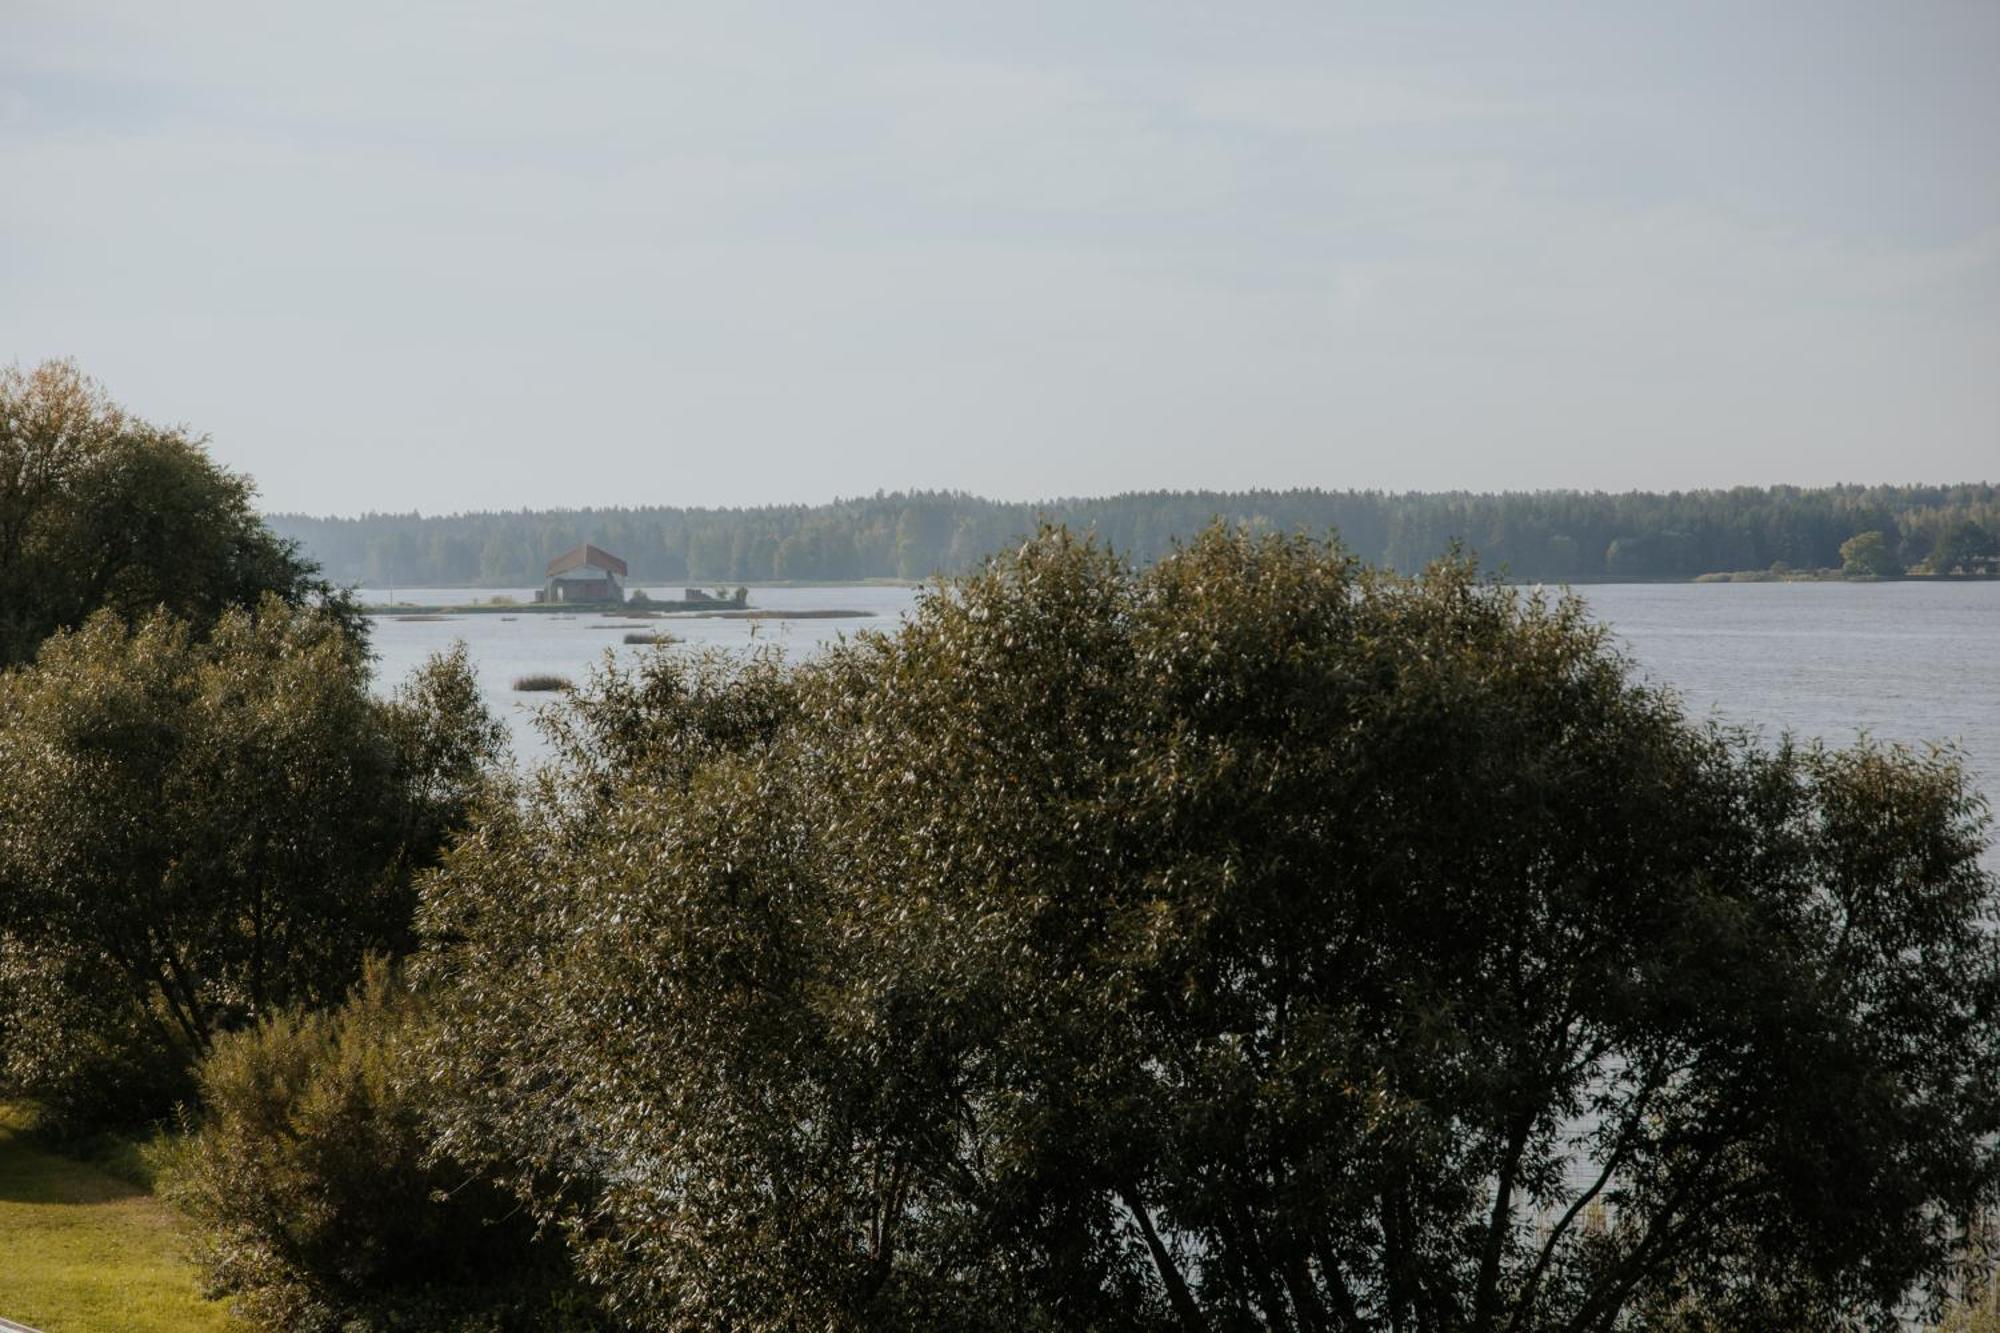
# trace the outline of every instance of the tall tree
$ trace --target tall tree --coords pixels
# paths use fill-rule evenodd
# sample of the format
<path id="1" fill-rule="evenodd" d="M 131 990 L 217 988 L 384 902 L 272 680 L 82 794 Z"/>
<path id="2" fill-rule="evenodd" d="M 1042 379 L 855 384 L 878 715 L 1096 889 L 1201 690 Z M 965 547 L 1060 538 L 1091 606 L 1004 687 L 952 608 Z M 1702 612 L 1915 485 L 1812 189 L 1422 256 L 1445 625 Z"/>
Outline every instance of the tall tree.
<path id="1" fill-rule="evenodd" d="M 323 604 L 358 638 L 362 620 L 293 542 L 275 537 L 253 510 L 250 481 L 217 466 L 186 432 L 150 425 L 128 415 L 72 363 L 56 361 L 28 370 L 0 368 L 0 668 L 27 660 L 50 632 L 76 626 L 101 607 L 134 619 L 162 606 L 201 625 L 212 622 L 228 606 L 254 604 L 267 593 L 294 605 Z"/>
<path id="2" fill-rule="evenodd" d="M 58 1119 L 85 1120 L 159 1108 L 214 1036 L 289 1003 L 327 1003 L 345 992 L 367 951 L 408 949 L 415 873 L 435 857 L 449 829 L 462 818 L 503 742 L 501 728 L 485 713 L 463 651 L 431 663 L 391 702 L 372 697 L 362 650 L 333 618 L 266 598 L 256 612 L 226 611 L 205 639 L 161 612 L 129 628 L 108 611 L 46 641 L 33 665 L 0 675 L 0 928 L 6 965 L 0 968 L 0 1048 L 13 1084 L 45 1098 Z"/>

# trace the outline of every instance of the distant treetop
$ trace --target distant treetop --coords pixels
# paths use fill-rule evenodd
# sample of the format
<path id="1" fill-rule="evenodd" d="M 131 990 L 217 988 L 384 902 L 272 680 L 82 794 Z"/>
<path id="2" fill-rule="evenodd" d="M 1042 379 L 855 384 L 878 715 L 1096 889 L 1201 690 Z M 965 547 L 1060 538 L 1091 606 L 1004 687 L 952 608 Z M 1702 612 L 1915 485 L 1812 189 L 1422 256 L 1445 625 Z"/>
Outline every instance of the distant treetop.
<path id="1" fill-rule="evenodd" d="M 293 541 L 273 534 L 254 510 L 251 480 L 215 464 L 198 437 L 131 417 L 71 361 L 50 361 L 30 370 L 0 366 L 0 667 L 25 661 L 51 632 L 77 627 L 100 608 L 137 620 L 158 608 L 206 625 L 232 606 L 253 606 L 267 593 L 288 603 L 327 602 L 357 634 L 359 621 Z"/>
<path id="2" fill-rule="evenodd" d="M 1153 492 L 1032 502 L 1000 502 L 956 492 L 881 493 L 823 504 L 735 508 L 648 507 L 327 518 L 281 513 L 269 518 L 274 530 L 300 543 L 337 581 L 363 584 L 529 586 L 542 582 L 550 561 L 587 542 L 625 558 L 635 584 L 728 583 L 774 580 L 916 579 L 969 572 L 994 552 L 1016 546 L 1044 520 L 1096 535 L 1125 557 L 1150 564 L 1218 518 L 1259 531 L 1338 536 L 1369 564 L 1411 571 L 1458 545 L 1491 567 L 1523 580 L 1684 579 L 1722 571 L 1841 569 L 1844 544 L 1867 533 L 1883 535 L 1878 566 L 1933 570 L 1941 553 L 1959 567 L 1982 558 L 2000 524 L 2000 486 L 1979 485 L 1776 487 L 1661 493 L 1556 491 L 1489 494 L 1302 490 L 1223 492 Z"/>

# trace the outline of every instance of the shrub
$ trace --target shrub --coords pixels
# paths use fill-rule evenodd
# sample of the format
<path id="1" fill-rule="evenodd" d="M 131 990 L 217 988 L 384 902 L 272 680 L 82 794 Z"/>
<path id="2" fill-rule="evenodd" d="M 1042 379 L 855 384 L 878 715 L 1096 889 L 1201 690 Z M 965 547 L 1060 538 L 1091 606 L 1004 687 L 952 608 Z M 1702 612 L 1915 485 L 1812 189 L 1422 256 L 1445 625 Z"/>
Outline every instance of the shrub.
<path id="1" fill-rule="evenodd" d="M 189 1135 L 155 1150 L 160 1192 L 193 1224 L 195 1256 L 212 1295 L 232 1297 L 236 1311 L 258 1328 L 304 1333 L 357 1329 L 521 1330 L 588 1327 L 588 1306 L 573 1289 L 559 1244 L 537 1240 L 532 1222 L 512 1201 L 449 1159 L 431 1155 L 426 1122 L 434 1086 L 422 1076 L 419 1057 L 427 1018 L 422 1004 L 385 963 L 372 961 L 348 1003 L 331 1012 L 286 1010 L 252 1029 L 222 1037 L 199 1069 L 203 1119 Z"/>

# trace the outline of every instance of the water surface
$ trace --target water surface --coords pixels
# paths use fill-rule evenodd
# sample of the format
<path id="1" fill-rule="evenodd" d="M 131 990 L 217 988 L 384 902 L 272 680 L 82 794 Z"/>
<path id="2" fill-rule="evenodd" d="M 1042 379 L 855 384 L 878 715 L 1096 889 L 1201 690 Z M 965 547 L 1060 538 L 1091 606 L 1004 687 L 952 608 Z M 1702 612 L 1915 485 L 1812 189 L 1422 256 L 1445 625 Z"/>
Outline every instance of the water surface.
<path id="1" fill-rule="evenodd" d="M 760 620 L 677 613 L 656 619 L 633 619 L 594 611 L 448 614 L 442 619 L 402 620 L 391 614 L 371 617 L 378 690 L 390 689 L 430 656 L 464 640 L 489 706 L 509 724 L 517 754 L 527 761 L 542 757 L 547 750 L 532 724 L 534 713 L 558 696 L 513 691 L 512 681 L 531 674 L 552 673 L 582 684 L 608 655 L 628 665 L 656 648 L 622 643 L 624 633 L 663 633 L 675 639 L 674 647 L 716 647 L 744 653 L 774 644 L 789 656 L 803 657 L 840 638 L 869 628 L 893 629 L 915 600 L 915 589 L 880 585 L 755 589 L 749 597 L 752 610 L 854 610 L 867 615 L 828 619 Z M 532 601 L 534 590 L 397 588 L 396 601 L 412 606 L 435 606 L 508 597 L 521 604 Z M 388 591 L 362 589 L 364 604 L 387 603 Z M 679 597 L 680 589 L 647 588 L 654 596 Z"/>
<path id="2" fill-rule="evenodd" d="M 1947 585 L 1901 581 L 1875 584 L 1800 583 L 1591 585 L 1578 591 L 1647 678 L 1679 691 L 1691 713 L 1756 726 L 1772 739 L 1782 730 L 1847 743 L 1864 731 L 1884 740 L 1958 743 L 1987 791 L 2000 793 L 2000 583 Z M 913 588 L 861 586 L 753 589 L 752 608 L 869 611 L 867 618 L 760 621 L 691 616 L 639 622 L 582 611 L 572 616 L 477 614 L 419 623 L 376 617 L 374 639 L 384 689 L 457 638 L 467 642 L 489 702 L 512 726 L 517 752 L 529 760 L 544 753 L 529 719 L 552 696 L 516 694 L 510 683 L 529 672 L 554 672 L 581 682 L 606 651 L 627 662 L 652 649 L 622 644 L 623 632 L 661 629 L 686 644 L 746 651 L 770 643 L 801 657 L 842 636 L 873 628 L 891 630 L 916 600 Z M 398 600 L 419 605 L 491 599 L 491 590 L 397 589 Z M 517 601 L 531 600 L 532 590 L 510 590 Z"/>
<path id="3" fill-rule="evenodd" d="M 1580 590 L 1594 613 L 1608 624 L 1647 677 L 1677 689 L 1692 712 L 1757 726 L 1771 736 L 1782 730 L 1848 743 L 1864 732 L 1885 740 L 1958 742 L 1989 791 L 2000 790 L 2000 583 L 1937 584 L 1910 582 L 1864 584 L 1802 583 L 1597 585 Z"/>

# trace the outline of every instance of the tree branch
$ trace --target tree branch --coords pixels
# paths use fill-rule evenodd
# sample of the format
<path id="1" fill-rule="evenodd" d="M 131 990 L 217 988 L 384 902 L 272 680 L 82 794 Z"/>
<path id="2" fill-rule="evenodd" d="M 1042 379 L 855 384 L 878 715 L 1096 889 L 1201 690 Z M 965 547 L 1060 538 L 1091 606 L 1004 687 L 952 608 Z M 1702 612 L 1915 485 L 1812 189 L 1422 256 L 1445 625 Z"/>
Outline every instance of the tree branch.
<path id="1" fill-rule="evenodd" d="M 1135 1184 L 1119 1187 L 1119 1196 L 1136 1220 L 1156 1269 L 1159 1273 L 1176 1316 L 1187 1333 L 1204 1333 L 1206 1323 L 1181 1273 L 1155 1230 L 1144 1202 Z"/>

